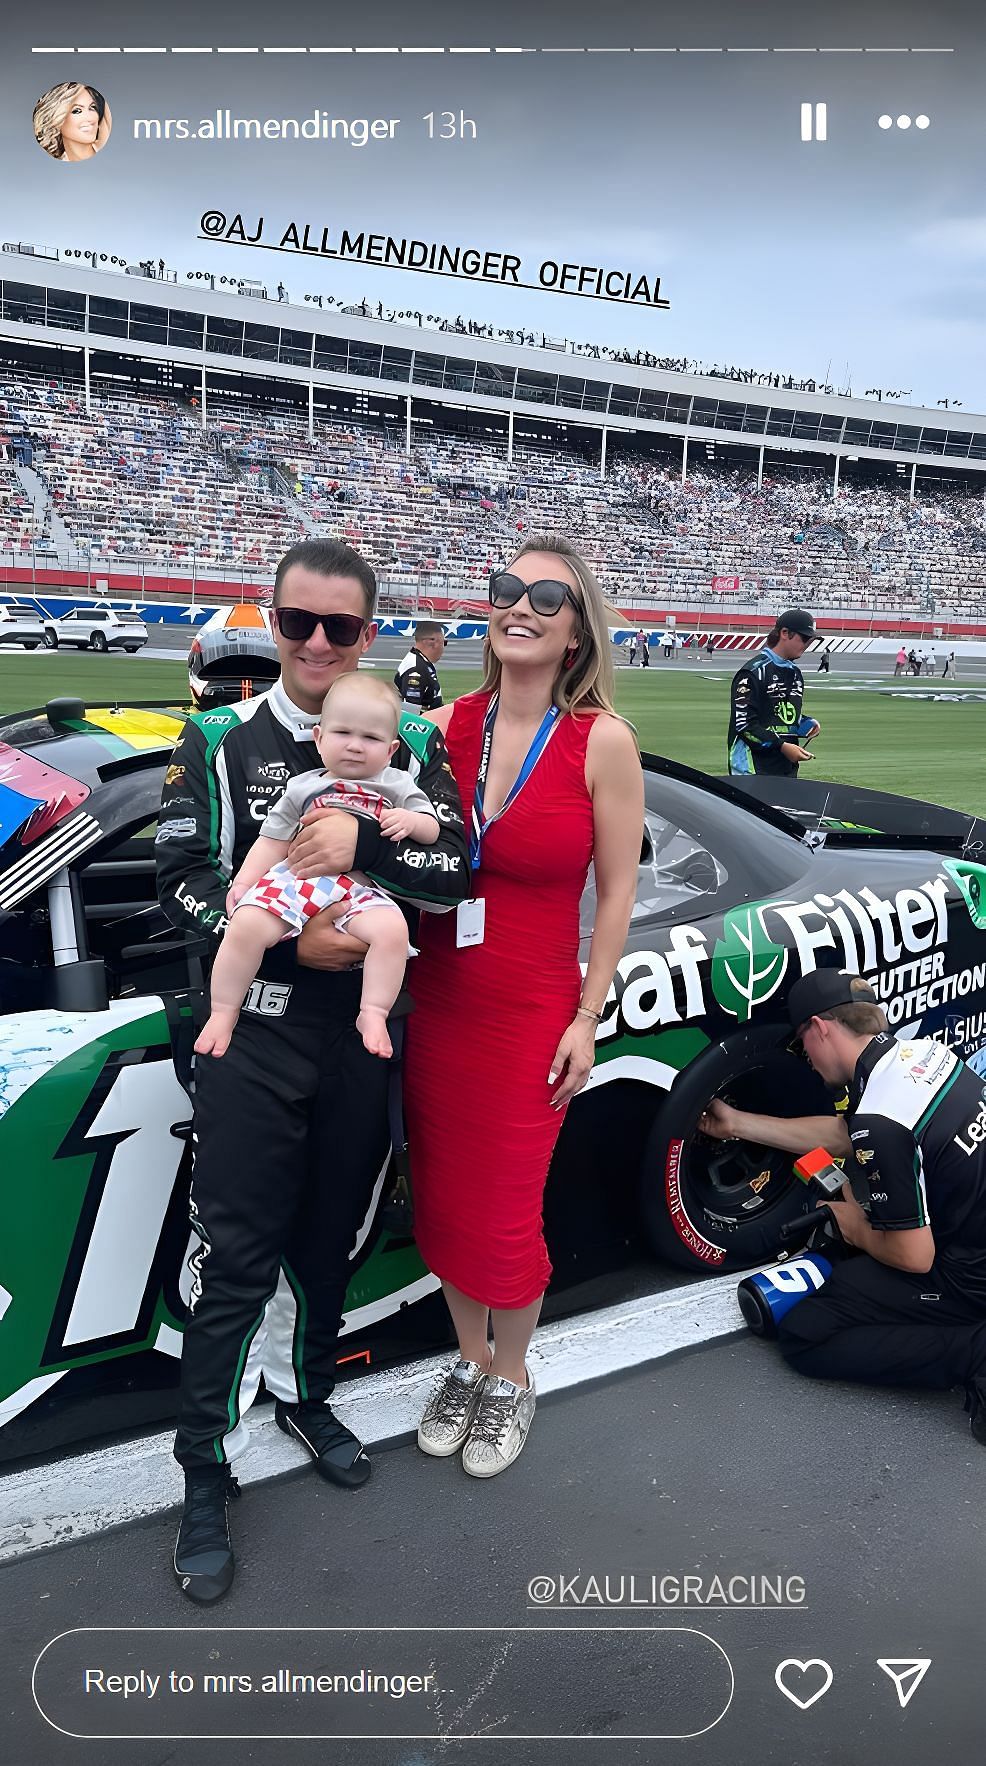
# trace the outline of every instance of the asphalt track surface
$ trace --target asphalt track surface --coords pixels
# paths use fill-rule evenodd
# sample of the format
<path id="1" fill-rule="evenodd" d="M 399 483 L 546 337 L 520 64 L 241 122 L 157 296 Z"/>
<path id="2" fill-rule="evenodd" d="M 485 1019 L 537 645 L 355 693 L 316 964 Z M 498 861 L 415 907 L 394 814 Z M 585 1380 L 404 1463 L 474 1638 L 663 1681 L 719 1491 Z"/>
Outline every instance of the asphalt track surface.
<path id="1" fill-rule="evenodd" d="M 832 656 L 830 677 L 817 680 L 817 664 L 809 654 L 804 670 L 807 684 L 830 685 L 840 676 L 875 682 L 893 682 L 893 657 L 889 655 L 848 654 L 836 653 Z M 740 664 L 740 654 L 733 651 L 714 652 L 710 659 L 703 653 L 697 663 L 688 651 L 679 651 L 673 660 L 665 659 L 657 647 L 651 650 L 650 672 L 657 674 L 669 669 L 682 674 L 732 674 Z M 151 628 L 148 646 L 138 654 L 149 659 L 178 659 L 187 652 L 190 640 L 187 631 L 171 627 Z M 480 666 L 481 646 L 477 640 L 451 639 L 439 667 L 439 673 Z M 960 660 L 958 683 L 940 681 L 946 653 L 940 644 L 934 682 L 946 691 L 955 686 L 986 684 L 986 657 Z M 366 656 L 364 664 L 393 669 L 408 649 L 408 639 L 378 636 Z M 629 667 L 619 651 L 614 659 L 620 671 Z M 932 687 L 932 677 L 924 676 L 922 682 Z"/>
<path id="2" fill-rule="evenodd" d="M 503 1477 L 481 1483 L 407 1445 L 376 1455 L 373 1480 L 357 1494 L 326 1487 L 311 1471 L 250 1489 L 231 1512 L 240 1565 L 231 1595 L 208 1612 L 188 1606 L 171 1579 L 174 1516 L 24 1560 L 3 1573 L 6 1642 L 0 1674 L 5 1766 L 64 1766 L 101 1757 L 124 1766 L 159 1766 L 178 1759 L 341 1766 L 535 1765 L 626 1766 L 691 1760 L 705 1766 L 865 1762 L 882 1753 L 905 1766 L 981 1758 L 985 1451 L 969 1437 L 956 1395 L 871 1392 L 806 1381 L 788 1370 L 772 1347 L 741 1334 L 616 1380 L 541 1402 L 525 1453 Z M 174 1740 L 174 1731 L 229 1735 L 235 1725 L 287 1734 L 394 1725 L 426 1737 L 425 1701 L 335 1699 L 302 1694 L 275 1700 L 199 1693 L 201 1674 L 338 1668 L 341 1643 L 275 1627 L 414 1627 L 416 1634 L 363 1635 L 356 1660 L 389 1673 L 437 1672 L 446 1736 L 485 1734 L 486 1740 Z M 81 1668 L 134 1672 L 141 1666 L 196 1674 L 189 1698 L 80 1694 Z M 156 1740 L 114 1739 L 111 1748 L 59 1734 L 43 1720 L 31 1699 L 32 1665 L 56 1634 L 85 1626 L 184 1628 L 169 1634 L 63 1640 L 38 1671 L 38 1694 L 66 1729 L 164 1736 Z M 905 1710 L 878 1659 L 931 1658 L 931 1667 Z M 786 1604 L 743 1595 L 756 1575 L 786 1586 Z M 807 1699 L 831 1676 L 825 1695 L 801 1710 L 777 1689 L 775 1671 L 786 1660 L 785 1685 Z M 741 1578 L 725 1611 L 708 1580 Z M 664 1607 L 642 1606 L 655 1576 Z M 215 1627 L 258 1627 L 262 1635 L 221 1635 Z M 702 1578 L 682 1604 L 684 1575 Z M 693 1739 L 622 1739 L 677 1732 Z M 490 1627 L 480 1639 L 449 1628 Z"/>

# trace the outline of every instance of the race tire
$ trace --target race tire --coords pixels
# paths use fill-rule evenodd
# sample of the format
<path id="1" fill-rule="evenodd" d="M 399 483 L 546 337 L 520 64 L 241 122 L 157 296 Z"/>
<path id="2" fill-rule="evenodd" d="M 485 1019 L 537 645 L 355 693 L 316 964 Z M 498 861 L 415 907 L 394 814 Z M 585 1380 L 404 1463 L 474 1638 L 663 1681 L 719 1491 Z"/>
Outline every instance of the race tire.
<path id="1" fill-rule="evenodd" d="M 58 637 L 55 631 L 50 628 L 46 628 L 43 641 L 46 649 L 53 650 L 57 650 L 59 642 Z"/>
<path id="2" fill-rule="evenodd" d="M 720 1274 L 770 1261 L 778 1253 L 780 1228 L 815 1204 L 794 1174 L 792 1155 L 742 1142 L 715 1142 L 698 1131 L 699 1116 L 715 1096 L 740 1108 L 785 1116 L 832 1113 L 832 1099 L 804 1059 L 789 1052 L 791 1030 L 776 1024 L 740 1033 L 706 1050 L 680 1074 L 658 1116 L 645 1151 L 640 1196 L 645 1233 L 656 1253 L 678 1267 Z"/>
<path id="3" fill-rule="evenodd" d="M 33 651 L 39 647 L 38 642 L 34 641 L 25 641 L 23 647 L 27 650 Z"/>
<path id="4" fill-rule="evenodd" d="M 95 652 L 105 654 L 108 649 L 108 644 L 104 632 L 96 631 L 90 635 L 89 642 L 89 647 Z"/>

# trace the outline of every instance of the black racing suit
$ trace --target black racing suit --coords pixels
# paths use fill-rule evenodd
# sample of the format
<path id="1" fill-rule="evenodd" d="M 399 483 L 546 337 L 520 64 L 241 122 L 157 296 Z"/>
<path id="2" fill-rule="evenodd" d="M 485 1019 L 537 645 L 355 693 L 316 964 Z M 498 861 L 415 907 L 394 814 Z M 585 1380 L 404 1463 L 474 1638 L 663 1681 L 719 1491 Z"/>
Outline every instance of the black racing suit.
<path id="1" fill-rule="evenodd" d="M 780 1347 L 791 1365 L 805 1374 L 877 1384 L 945 1388 L 986 1374 L 986 1085 L 948 1048 L 931 1039 L 903 1043 L 886 1034 L 875 1037 L 860 1056 L 850 1087 L 848 1121 L 856 1171 L 871 1225 L 886 1234 L 931 1226 L 936 1253 L 930 1271 L 912 1274 L 859 1252 L 838 1263 L 823 1289 L 791 1308 L 779 1326 Z"/>
<path id="2" fill-rule="evenodd" d="M 432 661 L 413 647 L 401 661 L 395 674 L 394 683 L 404 703 L 409 706 L 416 706 L 426 710 L 435 710 L 443 705 L 441 685 L 436 667 Z"/>
<path id="3" fill-rule="evenodd" d="M 728 770 L 733 775 L 764 774 L 790 776 L 798 774 L 798 764 L 781 754 L 781 743 L 799 742 L 815 729 L 815 720 L 802 716 L 804 681 L 802 673 L 795 663 L 783 660 L 766 646 L 736 673 L 731 684 L 731 705 L 728 738 Z"/>
<path id="4" fill-rule="evenodd" d="M 355 1029 L 362 979 L 360 970 L 321 972 L 298 965 L 296 939 L 270 950 L 249 990 L 226 1055 L 197 1061 L 192 1221 L 202 1243 L 192 1258 L 192 1301 L 184 1342 L 176 1458 L 186 1467 L 222 1464 L 246 1443 L 239 1419 L 255 1394 L 261 1363 L 267 1387 L 287 1402 L 326 1402 L 333 1389 L 337 1341 L 354 1245 L 388 1153 L 386 1106 L 388 1063 L 368 1053 Z M 156 842 L 159 898 L 166 913 L 184 931 L 221 938 L 228 885 L 289 777 L 321 764 L 310 733 L 315 720 L 295 708 L 279 684 L 257 699 L 193 715 L 183 729 L 166 776 Z M 358 818 L 354 865 L 396 898 L 450 906 L 468 894 L 469 868 L 461 808 L 440 733 L 429 723 L 402 714 L 396 764 L 406 767 L 438 811 L 442 829 L 436 844 L 392 843 L 367 818 Z M 280 1279 L 278 1301 L 266 1312 Z"/>

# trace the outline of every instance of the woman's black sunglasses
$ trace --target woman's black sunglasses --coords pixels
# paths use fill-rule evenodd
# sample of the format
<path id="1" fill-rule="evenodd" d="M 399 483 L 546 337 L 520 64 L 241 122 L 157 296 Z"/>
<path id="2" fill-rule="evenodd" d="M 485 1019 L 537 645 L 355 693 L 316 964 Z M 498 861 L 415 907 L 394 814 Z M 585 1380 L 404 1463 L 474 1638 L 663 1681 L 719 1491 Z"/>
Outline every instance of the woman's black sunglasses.
<path id="1" fill-rule="evenodd" d="M 513 606 L 526 594 L 533 611 L 541 616 L 548 617 L 557 615 L 566 599 L 581 617 L 582 607 L 577 597 L 568 585 L 548 578 L 529 585 L 508 572 L 492 572 L 489 581 L 489 597 L 492 606 L 503 609 Z"/>
<path id="2" fill-rule="evenodd" d="M 349 648 L 357 643 L 365 630 L 367 622 L 358 615 L 343 613 L 332 613 L 320 615 L 306 609 L 280 606 L 271 609 L 271 618 L 283 637 L 291 642 L 308 640 L 313 634 L 317 626 L 321 626 L 324 634 L 329 643 L 336 647 Z"/>

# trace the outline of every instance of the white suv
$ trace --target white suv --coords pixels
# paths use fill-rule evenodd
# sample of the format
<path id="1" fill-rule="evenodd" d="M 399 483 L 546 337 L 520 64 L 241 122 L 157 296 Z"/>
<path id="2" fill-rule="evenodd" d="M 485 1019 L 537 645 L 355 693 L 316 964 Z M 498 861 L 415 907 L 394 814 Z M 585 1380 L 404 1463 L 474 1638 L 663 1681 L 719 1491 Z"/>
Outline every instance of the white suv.
<path id="1" fill-rule="evenodd" d="M 15 643 L 34 650 L 44 643 L 44 625 L 40 614 L 32 605 L 13 602 L 0 603 L 0 645 Z"/>
<path id="2" fill-rule="evenodd" d="M 104 653 L 111 649 L 121 649 L 134 654 L 147 642 L 147 627 L 138 616 L 105 607 L 76 607 L 59 617 L 47 616 L 44 623 L 44 643 L 49 650 L 67 644 Z"/>

